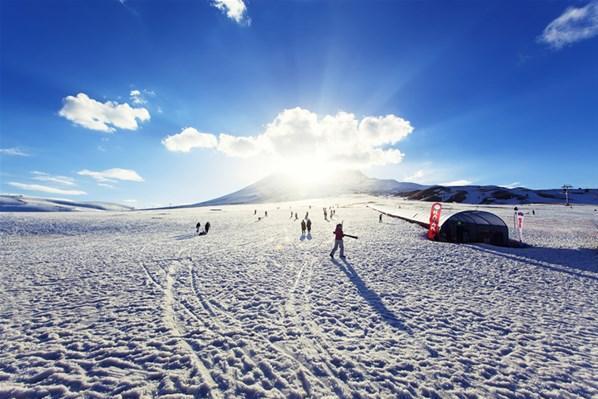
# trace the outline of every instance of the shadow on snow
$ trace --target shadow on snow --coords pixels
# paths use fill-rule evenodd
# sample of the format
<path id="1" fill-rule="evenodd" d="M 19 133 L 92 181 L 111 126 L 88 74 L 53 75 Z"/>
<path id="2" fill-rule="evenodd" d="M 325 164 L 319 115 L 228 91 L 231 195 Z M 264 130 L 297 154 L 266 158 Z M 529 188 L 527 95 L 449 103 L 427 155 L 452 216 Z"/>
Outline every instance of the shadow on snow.
<path id="1" fill-rule="evenodd" d="M 589 279 L 598 280 L 598 275 L 593 275 L 590 273 L 598 273 L 598 250 L 587 248 L 574 249 L 560 248 L 534 247 L 527 248 L 491 247 L 481 244 L 475 244 L 473 245 L 467 245 L 471 248 L 508 259 L 551 270 Z"/>
<path id="2" fill-rule="evenodd" d="M 385 305 L 378 294 L 366 285 L 357 272 L 347 260 L 343 258 L 342 263 L 333 258 L 332 261 L 336 266 L 346 274 L 350 281 L 354 284 L 362 298 L 367 301 L 370 306 L 378 313 L 382 320 L 392 327 L 406 332 L 412 334 L 410 328 L 406 325 L 389 309 Z"/>

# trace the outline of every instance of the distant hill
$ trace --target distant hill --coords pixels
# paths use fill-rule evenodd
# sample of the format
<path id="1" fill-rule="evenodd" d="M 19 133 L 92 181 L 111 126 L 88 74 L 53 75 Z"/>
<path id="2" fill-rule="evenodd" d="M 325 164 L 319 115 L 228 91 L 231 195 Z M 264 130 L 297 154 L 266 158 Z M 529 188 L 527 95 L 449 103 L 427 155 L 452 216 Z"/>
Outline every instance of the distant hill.
<path id="1" fill-rule="evenodd" d="M 126 211 L 133 210 L 133 207 L 113 203 L 103 202 L 77 202 L 68 200 L 40 198 L 17 195 L 0 195 L 0 212 L 59 212 L 82 211 Z"/>
<path id="2" fill-rule="evenodd" d="M 271 175 L 259 181 L 233 193 L 211 200 L 194 204 L 177 207 L 188 207 L 256 203 L 293 201 L 297 200 L 353 194 L 388 195 L 392 195 L 424 189 L 426 186 L 413 183 L 400 182 L 390 179 L 381 179 L 371 178 L 358 171 L 344 171 L 336 174 L 319 183 L 303 184 L 297 182 L 285 175 L 279 174 Z"/>
<path id="3" fill-rule="evenodd" d="M 514 188 L 508 188 L 496 186 L 431 186 L 400 195 L 412 200 L 466 203 L 473 204 L 515 204 L 542 203 L 563 204 L 566 202 L 565 195 L 560 189 L 550 189 L 534 190 L 522 187 Z M 574 189 L 569 191 L 569 201 L 573 204 L 598 204 L 598 189 Z"/>

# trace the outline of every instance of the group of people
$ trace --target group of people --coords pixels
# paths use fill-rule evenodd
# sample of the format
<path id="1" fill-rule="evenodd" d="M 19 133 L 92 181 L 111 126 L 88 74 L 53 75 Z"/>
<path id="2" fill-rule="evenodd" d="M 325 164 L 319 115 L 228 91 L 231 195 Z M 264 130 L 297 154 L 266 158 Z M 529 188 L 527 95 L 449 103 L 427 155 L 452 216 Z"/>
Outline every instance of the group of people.
<path id="1" fill-rule="evenodd" d="M 204 230 L 200 232 L 201 227 L 201 223 L 199 222 L 197 222 L 196 227 L 196 233 L 199 235 L 207 235 L 211 226 L 209 221 L 207 222 L 206 222 L 204 226 Z"/>
<path id="2" fill-rule="evenodd" d="M 329 207 L 329 208 L 324 207 L 323 209 L 324 219 L 327 221 L 329 221 L 328 217 L 329 215 L 331 220 L 333 218 L 335 214 L 335 210 L 333 207 Z"/>
<path id="3" fill-rule="evenodd" d="M 330 257 L 333 258 L 337 250 L 340 250 L 340 257 L 344 259 L 345 258 L 343 237 L 358 238 L 355 236 L 349 235 L 344 233 L 342 223 L 338 223 L 333 233 L 335 237 L 334 246 L 330 253 Z M 302 235 L 303 237 L 307 231 L 307 235 L 311 234 L 312 222 L 309 216 L 309 212 L 306 212 L 304 219 L 301 220 L 301 226 Z M 196 233 L 199 235 L 207 235 L 211 226 L 209 221 L 204 224 L 203 230 L 201 230 L 201 222 L 197 222 L 196 227 Z M 328 221 L 328 214 L 332 218 L 334 215 L 334 210 L 331 206 L 329 209 L 323 207 L 324 213 L 324 218 Z M 291 219 L 294 217 L 296 221 L 298 217 L 297 212 L 291 211 Z M 268 216 L 267 210 L 264 213 L 264 217 Z M 382 222 L 382 215 L 380 215 L 379 221 Z M 257 215 L 257 210 L 254 210 L 254 215 Z"/>
<path id="4" fill-rule="evenodd" d="M 309 235 L 311 232 L 312 223 L 310 219 L 307 217 L 307 213 L 306 216 L 306 218 L 301 221 L 301 227 L 302 235 L 305 235 L 306 229 Z"/>

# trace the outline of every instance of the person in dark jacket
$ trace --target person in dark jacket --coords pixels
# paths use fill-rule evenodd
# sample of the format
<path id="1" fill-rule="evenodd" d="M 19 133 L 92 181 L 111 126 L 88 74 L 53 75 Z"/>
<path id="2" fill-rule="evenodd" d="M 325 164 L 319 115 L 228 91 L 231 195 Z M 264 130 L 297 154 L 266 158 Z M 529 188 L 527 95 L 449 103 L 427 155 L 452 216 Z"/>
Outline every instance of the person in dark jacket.
<path id="1" fill-rule="evenodd" d="M 311 220 L 308 218 L 306 222 L 306 225 L 308 233 L 312 232 L 311 231 L 311 228 L 312 224 Z"/>
<path id="2" fill-rule="evenodd" d="M 305 220 L 301 220 L 301 225 L 302 235 L 304 235 L 305 234 L 306 226 Z"/>
<path id="3" fill-rule="evenodd" d="M 333 233 L 335 236 L 335 244 L 329 256 L 333 258 L 336 251 L 336 250 L 340 248 L 340 256 L 341 258 L 345 258 L 344 251 L 344 245 L 343 240 L 344 234 L 342 228 L 342 224 L 337 224 L 336 227 L 335 231 Z"/>
<path id="4" fill-rule="evenodd" d="M 205 226 L 204 227 L 205 234 L 207 234 L 210 228 L 211 227 L 210 222 L 206 222 Z"/>
<path id="5" fill-rule="evenodd" d="M 201 224 L 199 221 L 196 225 L 196 233 L 200 233 L 199 232 L 201 226 Z"/>
<path id="6" fill-rule="evenodd" d="M 380 213 L 379 218 L 379 223 L 382 223 L 382 213 Z"/>

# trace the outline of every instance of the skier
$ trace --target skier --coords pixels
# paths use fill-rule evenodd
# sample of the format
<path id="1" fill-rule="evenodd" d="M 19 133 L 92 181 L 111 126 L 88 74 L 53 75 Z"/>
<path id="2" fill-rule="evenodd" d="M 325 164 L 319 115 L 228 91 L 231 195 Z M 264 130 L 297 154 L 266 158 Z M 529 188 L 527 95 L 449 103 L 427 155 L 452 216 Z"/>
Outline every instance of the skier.
<path id="1" fill-rule="evenodd" d="M 308 235 L 311 231 L 311 227 L 312 223 L 310 219 L 308 217 L 306 224 L 306 228 L 307 226 Z"/>
<path id="2" fill-rule="evenodd" d="M 210 231 L 210 222 L 206 222 L 206 223 L 203 229 L 206 234 L 208 234 L 208 231 Z"/>
<path id="3" fill-rule="evenodd" d="M 335 236 L 335 243 L 333 248 L 330 254 L 330 257 L 333 258 L 335 253 L 338 248 L 340 248 L 340 256 L 341 258 L 345 258 L 344 251 L 344 245 L 343 240 L 344 234 L 342 228 L 342 224 L 337 224 L 336 227 L 335 231 L 333 233 Z"/>
<path id="4" fill-rule="evenodd" d="M 201 226 L 201 224 L 199 221 L 196 225 L 196 233 L 199 233 L 199 230 Z"/>
<path id="5" fill-rule="evenodd" d="M 380 213 L 379 218 L 379 223 L 382 223 L 382 213 Z"/>
<path id="6" fill-rule="evenodd" d="M 303 220 L 302 219 L 301 224 L 302 235 L 305 235 L 306 225 L 305 220 Z"/>

